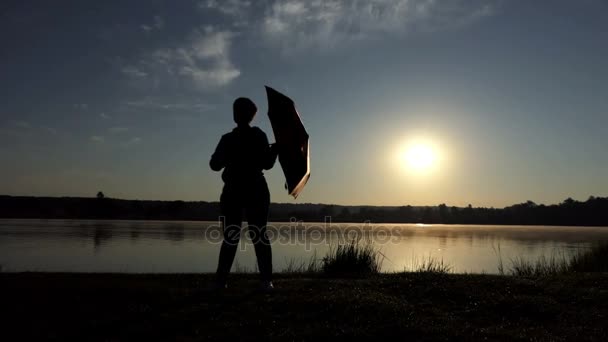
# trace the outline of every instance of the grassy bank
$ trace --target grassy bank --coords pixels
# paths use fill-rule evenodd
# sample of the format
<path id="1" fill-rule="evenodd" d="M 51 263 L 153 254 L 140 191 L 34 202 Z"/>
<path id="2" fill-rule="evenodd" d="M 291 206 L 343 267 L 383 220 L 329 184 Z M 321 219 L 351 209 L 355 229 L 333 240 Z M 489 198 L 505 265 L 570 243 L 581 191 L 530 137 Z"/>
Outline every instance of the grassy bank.
<path id="1" fill-rule="evenodd" d="M 296 340 L 361 337 L 371 339 L 394 337 L 428 340 L 604 340 L 607 335 L 608 307 L 608 247 L 599 245 L 568 258 L 541 258 L 533 262 L 520 259 L 510 260 L 510 266 L 505 268 L 501 258 L 499 269 L 504 275 L 466 275 L 450 274 L 452 266 L 429 256 L 413 262 L 408 273 L 380 274 L 384 255 L 369 242 L 354 240 L 334 247 L 325 257 L 290 263 L 285 273 L 277 274 L 276 289 L 272 294 L 258 292 L 257 274 L 238 274 L 231 276 L 229 290 L 213 290 L 214 276 L 209 274 L 162 275 L 41 273 L 0 273 L 0 296 L 3 321 L 2 335 L 21 339 L 136 340 L 215 340 L 220 339 L 257 340 L 261 339 Z"/>
<path id="2" fill-rule="evenodd" d="M 422 340 L 465 340 L 486 338 L 492 340 L 603 340 L 608 333 L 608 275 L 602 273 L 533 278 L 481 275 L 462 275 L 431 273 L 382 274 L 360 278 L 298 277 L 279 274 L 275 282 L 277 289 L 273 294 L 261 294 L 256 291 L 257 279 L 256 275 L 238 275 L 232 278 L 230 289 L 218 293 L 208 289 L 214 278 L 210 275 L 58 274 L 53 273 L 1 273 L 0 277 L 1 295 L 2 336 L 15 336 L 21 339 L 137 340 L 142 339 L 212 340 L 233 338 L 245 339 L 306 340 L 355 336 L 373 339 L 392 336 Z"/>

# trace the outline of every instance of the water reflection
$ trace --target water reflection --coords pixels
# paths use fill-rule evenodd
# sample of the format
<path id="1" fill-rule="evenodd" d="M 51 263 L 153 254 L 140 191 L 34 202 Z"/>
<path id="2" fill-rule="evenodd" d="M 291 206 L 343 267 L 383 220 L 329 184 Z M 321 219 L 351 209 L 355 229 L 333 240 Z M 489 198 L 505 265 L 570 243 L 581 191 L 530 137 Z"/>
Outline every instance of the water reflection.
<path id="1" fill-rule="evenodd" d="M 134 272 L 213 272 L 222 235 L 217 222 L 210 222 L 35 220 L 0 220 L 0 262 L 5 270 L 20 271 Z M 432 256 L 450 263 L 457 272 L 480 272 L 495 273 L 497 269 L 496 247 L 499 246 L 504 261 L 518 257 L 533 259 L 563 253 L 571 253 L 581 248 L 588 248 L 593 242 L 608 241 L 608 228 L 596 227 L 547 227 L 509 226 L 346 224 L 288 222 L 271 224 L 268 235 L 273 243 L 274 264 L 278 270 L 286 266 L 290 260 L 307 260 L 315 254 L 320 258 L 335 244 L 359 238 L 372 240 L 387 258 L 382 268 L 386 271 L 400 271 L 412 264 L 412 260 Z M 238 253 L 239 265 L 253 269 L 255 262 L 253 250 L 245 233 Z"/>
<path id="2" fill-rule="evenodd" d="M 93 233 L 93 240 L 96 252 L 100 246 L 104 243 L 104 240 L 108 240 L 112 239 L 112 230 L 106 225 L 100 223 L 96 223 L 92 225 L 94 230 Z"/>
<path id="3" fill-rule="evenodd" d="M 176 242 L 184 240 L 185 233 L 184 232 L 184 226 L 176 223 L 172 223 L 168 224 L 163 227 L 165 239 L 172 241 L 176 241 Z"/>
<path id="4" fill-rule="evenodd" d="M 131 224 L 130 227 L 130 239 L 133 243 L 134 242 L 140 237 L 140 231 L 138 225 L 134 224 Z"/>

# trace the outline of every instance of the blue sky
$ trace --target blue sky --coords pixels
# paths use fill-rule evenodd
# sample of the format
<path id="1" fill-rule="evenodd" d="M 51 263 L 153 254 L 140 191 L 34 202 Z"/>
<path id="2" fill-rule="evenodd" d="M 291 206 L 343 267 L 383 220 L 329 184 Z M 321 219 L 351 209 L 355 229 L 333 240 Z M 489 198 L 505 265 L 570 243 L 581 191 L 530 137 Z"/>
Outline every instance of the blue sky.
<path id="1" fill-rule="evenodd" d="M 260 108 L 254 124 L 264 129 L 272 140 L 263 85 L 271 85 L 294 99 L 311 136 L 311 181 L 296 202 L 387 205 L 428 204 L 503 206 L 527 200 L 553 204 L 570 196 L 577 199 L 608 195 L 608 160 L 605 131 L 608 126 L 608 3 L 598 0 L 562 1 L 471 0 L 269 1 L 149 1 L 9 1 L 1 7 L 0 91 L 0 195 L 92 196 L 101 189 L 110 197 L 147 199 L 218 200 L 222 185 L 220 175 L 208 169 L 208 160 L 222 134 L 232 129 L 231 102 L 240 95 L 252 98 Z M 416 175 L 399 163 L 401 147 L 414 140 L 432 144 L 439 155 L 433 170 Z M 266 173 L 274 202 L 293 202 L 284 191 L 281 169 L 277 167 Z"/>

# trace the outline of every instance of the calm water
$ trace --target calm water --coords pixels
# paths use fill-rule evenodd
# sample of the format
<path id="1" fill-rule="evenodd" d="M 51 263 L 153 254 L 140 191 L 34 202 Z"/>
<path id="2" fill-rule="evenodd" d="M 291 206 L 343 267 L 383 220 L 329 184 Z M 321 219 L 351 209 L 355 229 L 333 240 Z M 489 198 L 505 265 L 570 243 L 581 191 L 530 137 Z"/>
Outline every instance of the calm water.
<path id="1" fill-rule="evenodd" d="M 214 272 L 220 245 L 220 231 L 215 222 L 108 221 L 80 220 L 0 220 L 0 266 L 6 271 L 135 272 Z M 541 256 L 566 256 L 581 249 L 589 248 L 595 242 L 608 241 L 608 228 L 573 227 L 440 225 L 387 224 L 274 223 L 269 231 L 273 246 L 274 270 L 282 270 L 292 261 L 300 262 L 323 257 L 332 246 L 356 236 L 371 239 L 386 257 L 383 263 L 383 271 L 399 271 L 410 268 L 423 259 L 432 256 L 451 264 L 456 272 L 476 272 L 496 273 L 498 261 L 497 252 L 498 247 L 507 267 L 511 258 L 520 257 L 533 260 Z M 244 229 L 235 267 L 254 270 L 255 254 Z"/>

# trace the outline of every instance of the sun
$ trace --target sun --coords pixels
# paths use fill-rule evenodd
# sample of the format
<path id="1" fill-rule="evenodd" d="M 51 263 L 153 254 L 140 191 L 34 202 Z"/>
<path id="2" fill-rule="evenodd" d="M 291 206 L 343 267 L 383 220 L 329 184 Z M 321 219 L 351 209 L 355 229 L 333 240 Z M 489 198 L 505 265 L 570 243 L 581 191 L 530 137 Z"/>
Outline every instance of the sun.
<path id="1" fill-rule="evenodd" d="M 404 149 L 401 156 L 403 165 L 405 167 L 409 170 L 421 173 L 430 171 L 436 166 L 438 158 L 438 154 L 435 147 L 431 144 L 427 142 L 418 142 L 407 145 Z"/>

